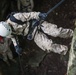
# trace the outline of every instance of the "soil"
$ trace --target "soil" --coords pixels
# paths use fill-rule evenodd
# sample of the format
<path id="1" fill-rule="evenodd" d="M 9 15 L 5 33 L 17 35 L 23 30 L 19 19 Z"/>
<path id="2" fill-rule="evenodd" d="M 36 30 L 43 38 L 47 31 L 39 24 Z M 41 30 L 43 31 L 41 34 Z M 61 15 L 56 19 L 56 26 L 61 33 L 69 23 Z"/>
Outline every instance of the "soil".
<path id="1" fill-rule="evenodd" d="M 21 66 L 19 62 L 18 55 L 16 54 L 14 54 L 14 58 L 17 62 L 16 63 L 12 62 L 9 59 L 10 63 L 10 66 L 6 65 L 5 62 L 1 61 L 0 62 L 0 66 L 1 64 L 0 70 L 2 71 L 2 75 L 66 75 L 67 71 L 68 55 L 68 53 L 64 56 L 54 53 L 45 54 L 43 59 L 39 60 L 42 62 L 39 62 L 38 66 L 34 67 L 30 66 L 32 65 L 27 65 L 27 64 L 31 57 L 35 55 L 36 51 L 35 53 L 35 50 L 39 51 L 38 50 L 42 51 L 41 50 L 41 49 L 37 47 L 35 43 L 33 41 L 29 41 L 25 39 L 24 40 L 20 40 L 21 46 L 24 50 L 22 51 L 24 52 L 23 55 L 22 54 L 20 61 L 21 59 Z M 75 18 L 76 20 L 76 0 L 65 0 L 62 4 L 49 14 L 46 20 L 49 22 L 53 23 L 58 25 L 58 27 L 70 28 L 73 29 L 75 28 L 74 23 Z M 60 1 L 61 0 L 34 0 L 35 4 L 35 8 L 34 9 L 35 11 L 46 12 Z M 53 39 L 54 42 L 66 45 L 69 47 L 70 50 L 70 46 L 69 43 L 71 42 L 71 38 L 69 39 L 54 38 L 49 36 L 48 37 Z M 18 37 L 21 38 L 23 37 Z"/>

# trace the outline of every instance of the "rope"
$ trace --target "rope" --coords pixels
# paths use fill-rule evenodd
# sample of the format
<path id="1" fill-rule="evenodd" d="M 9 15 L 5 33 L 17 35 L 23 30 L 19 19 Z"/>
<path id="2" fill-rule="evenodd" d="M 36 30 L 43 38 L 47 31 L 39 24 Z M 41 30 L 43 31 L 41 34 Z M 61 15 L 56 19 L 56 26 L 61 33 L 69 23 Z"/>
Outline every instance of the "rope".
<path id="1" fill-rule="evenodd" d="M 64 0 L 62 0 L 58 3 L 46 13 L 47 15 L 60 5 Z"/>

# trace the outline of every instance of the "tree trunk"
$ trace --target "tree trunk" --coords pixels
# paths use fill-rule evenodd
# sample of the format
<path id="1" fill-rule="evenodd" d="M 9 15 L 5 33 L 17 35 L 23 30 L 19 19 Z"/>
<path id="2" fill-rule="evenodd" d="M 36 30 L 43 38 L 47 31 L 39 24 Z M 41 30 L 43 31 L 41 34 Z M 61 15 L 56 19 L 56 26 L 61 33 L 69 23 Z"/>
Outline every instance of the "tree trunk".
<path id="1" fill-rule="evenodd" d="M 67 75 L 76 75 L 76 28 L 75 28 L 72 40 L 71 47 L 69 54 L 69 59 L 68 64 Z"/>

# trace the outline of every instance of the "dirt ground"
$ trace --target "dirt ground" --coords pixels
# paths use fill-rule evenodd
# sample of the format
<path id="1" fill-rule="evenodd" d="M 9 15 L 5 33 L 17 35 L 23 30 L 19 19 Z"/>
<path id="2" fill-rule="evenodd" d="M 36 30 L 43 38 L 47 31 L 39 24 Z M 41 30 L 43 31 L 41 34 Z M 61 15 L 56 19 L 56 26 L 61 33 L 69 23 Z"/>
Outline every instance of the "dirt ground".
<path id="1" fill-rule="evenodd" d="M 35 53 L 36 55 L 38 51 L 41 52 L 42 50 L 36 46 L 36 45 L 33 41 L 29 41 L 24 39 L 25 40 L 20 40 L 21 46 L 24 50 L 23 51 L 24 53 L 21 57 L 21 66 L 19 62 L 18 55 L 17 55 L 13 53 L 15 55 L 14 58 L 17 62 L 16 63 L 12 62 L 9 59 L 10 63 L 10 66 L 6 65 L 1 59 L 0 64 L 0 69 L 2 73 L 2 75 L 66 75 L 67 70 L 68 56 L 68 52 L 67 55 L 64 56 L 57 54 L 50 52 L 52 53 L 47 54 L 43 52 L 42 53 L 43 57 L 41 56 L 42 58 L 37 62 L 41 62 L 39 63 L 37 63 L 36 66 L 32 67 L 31 65 L 27 65 L 27 63 L 29 63 L 31 57 L 35 55 Z M 46 20 L 49 22 L 57 24 L 59 28 L 61 26 L 65 28 L 69 28 L 74 29 L 75 25 L 74 27 L 74 19 L 76 19 L 76 0 L 65 0 L 63 3 L 52 12 L 49 14 Z M 35 11 L 46 12 L 61 0 L 34 0 L 35 4 L 35 8 L 34 9 Z M 66 45 L 69 47 L 70 50 L 70 45 L 69 43 L 71 42 L 71 38 L 69 39 L 54 38 L 49 36 L 48 37 L 52 39 L 53 39 L 54 42 Z M 18 37 L 21 38 L 23 37 Z M 36 57 L 37 59 L 37 56 Z"/>

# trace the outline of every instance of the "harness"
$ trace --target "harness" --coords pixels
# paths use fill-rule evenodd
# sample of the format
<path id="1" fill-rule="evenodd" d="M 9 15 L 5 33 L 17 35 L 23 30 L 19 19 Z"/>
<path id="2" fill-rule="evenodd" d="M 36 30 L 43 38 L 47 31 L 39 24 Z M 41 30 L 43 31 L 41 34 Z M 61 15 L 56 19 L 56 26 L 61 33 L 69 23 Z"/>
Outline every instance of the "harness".
<path id="1" fill-rule="evenodd" d="M 22 22 L 24 21 L 19 20 L 14 17 L 15 12 L 12 12 L 9 16 L 9 17 L 11 21 L 16 23 L 22 25 L 26 23 L 26 21 Z"/>
<path id="2" fill-rule="evenodd" d="M 17 13 L 15 12 L 13 12 L 7 16 L 7 20 L 8 18 L 13 22 L 19 24 L 17 25 L 22 25 L 26 23 L 27 25 L 27 21 L 24 21 L 24 22 L 15 18 L 14 15 L 15 14 Z M 29 29 L 28 35 L 29 34 L 32 28 L 32 26 L 33 20 L 28 21 L 30 22 Z M 24 34 L 25 27 L 22 32 L 23 36 Z M 14 32 L 15 32 L 12 26 L 11 27 L 13 31 Z"/>

